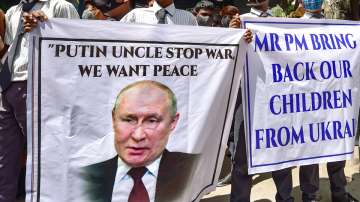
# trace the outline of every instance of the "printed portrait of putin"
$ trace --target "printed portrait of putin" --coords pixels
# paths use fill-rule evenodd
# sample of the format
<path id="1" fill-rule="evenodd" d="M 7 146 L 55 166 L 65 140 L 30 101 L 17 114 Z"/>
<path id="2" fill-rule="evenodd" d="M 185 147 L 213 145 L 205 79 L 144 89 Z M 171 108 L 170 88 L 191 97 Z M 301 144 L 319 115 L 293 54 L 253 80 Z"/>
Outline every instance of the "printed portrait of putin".
<path id="1" fill-rule="evenodd" d="M 114 106 L 112 110 L 112 123 L 114 134 L 114 144 L 117 156 L 105 161 L 84 167 L 81 177 L 85 180 L 85 193 L 87 201 L 106 202 L 112 201 L 145 202 L 166 202 L 179 201 L 183 202 L 183 197 L 189 180 L 193 174 L 198 157 L 198 155 L 178 152 L 171 152 L 166 149 L 167 143 L 171 134 L 175 129 L 180 119 L 180 115 L 177 109 L 177 100 L 175 95 L 171 89 L 160 82 L 148 80 L 132 83 L 122 89 L 117 95 Z"/>

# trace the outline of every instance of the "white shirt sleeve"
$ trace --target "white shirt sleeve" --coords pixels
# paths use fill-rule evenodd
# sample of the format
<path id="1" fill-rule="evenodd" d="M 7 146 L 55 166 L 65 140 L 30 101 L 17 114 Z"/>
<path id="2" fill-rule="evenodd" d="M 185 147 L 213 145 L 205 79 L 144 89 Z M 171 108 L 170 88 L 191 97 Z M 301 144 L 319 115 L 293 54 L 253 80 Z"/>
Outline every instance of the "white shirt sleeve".
<path id="1" fill-rule="evenodd" d="M 55 11 L 54 16 L 54 17 L 59 18 L 80 19 L 78 18 L 80 18 L 76 9 L 71 3 L 65 2 L 62 4 L 58 4 L 58 6 Z"/>
<path id="2" fill-rule="evenodd" d="M 128 13 L 122 18 L 121 18 L 120 22 L 125 23 L 134 23 L 136 22 L 136 18 L 135 9 L 133 10 Z"/>
<path id="3" fill-rule="evenodd" d="M 11 31 L 13 30 L 11 20 L 10 20 L 14 12 L 15 8 L 15 6 L 13 6 L 6 12 L 5 17 L 5 27 L 6 25 L 5 32 L 4 43 L 7 45 L 11 45 L 14 39 L 14 33 Z"/>

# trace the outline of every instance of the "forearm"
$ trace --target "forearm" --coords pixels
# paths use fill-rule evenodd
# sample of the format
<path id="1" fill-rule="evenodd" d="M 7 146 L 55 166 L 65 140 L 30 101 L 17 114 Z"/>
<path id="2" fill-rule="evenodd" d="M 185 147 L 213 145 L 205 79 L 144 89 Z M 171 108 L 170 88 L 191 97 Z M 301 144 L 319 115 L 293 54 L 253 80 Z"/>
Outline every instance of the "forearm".
<path id="1" fill-rule="evenodd" d="M 4 12 L 0 9 L 0 60 L 5 53 L 6 53 L 7 49 L 8 46 L 6 46 L 4 41 L 5 35 L 5 16 Z"/>
<path id="2" fill-rule="evenodd" d="M 1 59 L 5 54 L 7 52 L 8 46 L 5 44 L 4 44 L 2 39 L 0 39 L 1 40 L 0 43 L 0 61 Z"/>
<path id="3" fill-rule="evenodd" d="M 107 12 L 106 15 L 110 16 L 108 17 L 116 18 L 120 16 L 122 16 L 129 12 L 130 10 L 130 2 L 128 1 L 123 3 L 122 4 L 115 8 Z"/>

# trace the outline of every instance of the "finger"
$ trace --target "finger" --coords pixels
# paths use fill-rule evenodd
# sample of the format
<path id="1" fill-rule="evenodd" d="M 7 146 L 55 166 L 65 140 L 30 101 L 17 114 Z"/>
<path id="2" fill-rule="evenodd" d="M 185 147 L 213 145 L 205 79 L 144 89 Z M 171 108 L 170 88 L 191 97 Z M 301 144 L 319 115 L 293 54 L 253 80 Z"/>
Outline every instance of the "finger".
<path id="1" fill-rule="evenodd" d="M 24 23 L 24 27 L 31 27 L 32 25 L 32 23 L 27 22 L 29 23 Z"/>
<path id="2" fill-rule="evenodd" d="M 29 32 L 33 29 L 32 28 L 31 24 L 27 23 L 29 24 L 24 25 L 24 30 L 25 32 Z"/>
<path id="3" fill-rule="evenodd" d="M 42 16 L 45 21 L 48 20 L 48 16 L 42 11 L 41 10 Z"/>
<path id="4" fill-rule="evenodd" d="M 32 13 L 33 17 L 41 21 L 42 22 L 46 20 L 47 20 L 47 16 L 46 15 L 43 11 L 39 10 L 37 11 L 35 11 Z"/>
<path id="5" fill-rule="evenodd" d="M 37 14 L 37 19 L 42 22 L 45 20 L 45 14 L 41 11 L 39 11 L 35 14 Z"/>
<path id="6" fill-rule="evenodd" d="M 231 20 L 229 23 L 229 27 L 232 27 L 237 23 L 233 20 Z"/>
<path id="7" fill-rule="evenodd" d="M 239 23 L 235 21 L 234 22 L 229 24 L 229 27 L 232 28 L 239 28 L 240 27 L 240 23 Z"/>
<path id="8" fill-rule="evenodd" d="M 239 14 L 235 14 L 233 17 L 233 19 L 240 19 L 240 15 Z"/>

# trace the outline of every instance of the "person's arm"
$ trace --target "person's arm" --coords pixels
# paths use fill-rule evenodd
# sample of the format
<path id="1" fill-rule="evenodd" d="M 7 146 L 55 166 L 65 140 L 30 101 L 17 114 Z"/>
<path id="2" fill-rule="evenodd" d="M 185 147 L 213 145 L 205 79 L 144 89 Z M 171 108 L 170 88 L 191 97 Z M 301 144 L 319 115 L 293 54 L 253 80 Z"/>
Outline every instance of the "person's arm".
<path id="1" fill-rule="evenodd" d="M 241 28 L 241 23 L 239 14 L 236 14 L 231 20 L 229 24 L 229 27 L 232 28 Z M 244 34 L 244 38 L 247 43 L 251 43 L 252 42 L 252 38 L 253 38 L 251 30 L 247 29 L 246 30 Z"/>
<path id="2" fill-rule="evenodd" d="M 136 9 L 134 9 L 128 13 L 123 17 L 121 18 L 120 22 L 125 23 L 136 23 L 136 15 L 135 13 Z"/>
<path id="3" fill-rule="evenodd" d="M 24 12 L 23 15 L 24 32 L 29 32 L 38 25 L 39 22 L 42 22 L 47 20 L 48 18 L 44 12 L 40 10 L 35 10 L 37 11 L 28 12 Z M 57 6 L 54 10 L 54 18 L 64 18 L 75 19 L 79 19 L 79 16 L 76 10 L 76 9 L 71 3 L 65 2 L 66 3 Z"/>
<path id="4" fill-rule="evenodd" d="M 130 1 L 126 0 L 124 0 L 121 4 L 109 11 L 105 13 L 105 15 L 110 17 L 113 18 L 117 19 L 118 17 L 123 16 L 130 11 Z"/>
<path id="5" fill-rule="evenodd" d="M 0 60 L 4 54 L 5 54 L 7 50 L 7 45 L 6 47 L 4 38 L 5 34 L 5 16 L 4 12 L 0 9 Z"/>
<path id="6" fill-rule="evenodd" d="M 0 9 L 0 35 L 1 39 L 4 39 L 5 33 L 5 16 L 4 12 Z"/>

